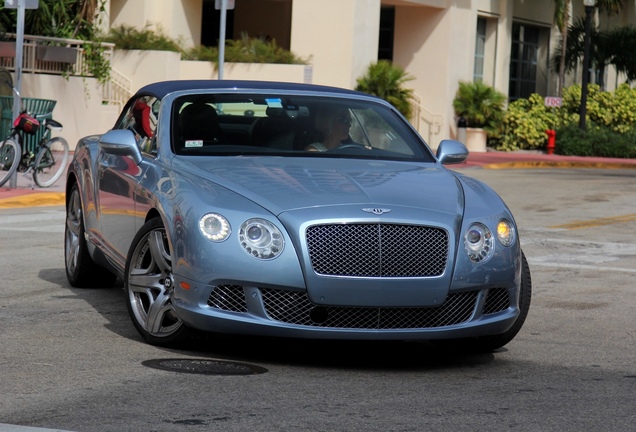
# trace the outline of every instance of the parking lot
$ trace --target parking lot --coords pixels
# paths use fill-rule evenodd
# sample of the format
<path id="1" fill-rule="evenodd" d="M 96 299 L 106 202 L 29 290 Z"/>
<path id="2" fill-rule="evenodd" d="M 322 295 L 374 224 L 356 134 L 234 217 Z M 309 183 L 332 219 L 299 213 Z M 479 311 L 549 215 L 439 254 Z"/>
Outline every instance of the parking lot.
<path id="1" fill-rule="evenodd" d="M 181 350 L 158 349 L 143 343 L 130 322 L 121 289 L 85 290 L 71 288 L 65 278 L 63 251 L 64 210 L 62 206 L 0 209 L 2 296 L 0 303 L 0 423 L 77 431 L 192 431 L 299 430 L 350 431 L 465 430 L 618 431 L 631 430 L 636 420 L 634 408 L 636 389 L 636 300 L 633 281 L 636 274 L 636 170 L 596 169 L 468 169 L 460 172 L 485 181 L 503 197 L 517 218 L 523 248 L 530 264 L 533 278 L 533 299 L 527 322 L 516 339 L 499 352 L 475 355 L 442 352 L 425 343 L 335 342 L 255 338 L 205 337 Z M 156 366 L 185 364 L 204 366 L 205 374 Z"/>

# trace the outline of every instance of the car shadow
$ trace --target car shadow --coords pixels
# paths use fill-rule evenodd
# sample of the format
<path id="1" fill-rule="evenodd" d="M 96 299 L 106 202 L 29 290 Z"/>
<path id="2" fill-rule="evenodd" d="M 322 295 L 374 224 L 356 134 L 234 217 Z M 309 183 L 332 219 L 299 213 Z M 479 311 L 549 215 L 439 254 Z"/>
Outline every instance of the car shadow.
<path id="1" fill-rule="evenodd" d="M 351 341 L 280 338 L 260 336 L 228 335 L 216 334 L 195 331 L 190 339 L 175 348 L 156 347 L 160 352 L 180 356 L 194 356 L 201 358 L 255 363 L 263 366 L 279 364 L 305 366 L 320 368 L 334 368 L 407 371 L 412 370 L 430 370 L 463 368 L 489 364 L 495 360 L 495 353 L 481 353 L 456 348 L 440 347 L 434 343 L 423 341 Z M 41 269 L 38 276 L 43 280 L 56 284 L 65 289 L 75 298 L 79 298 L 87 302 L 107 321 L 106 328 L 119 336 L 141 343 L 145 343 L 132 324 L 126 306 L 122 280 L 118 280 L 113 288 L 101 289 L 71 287 L 67 280 L 64 268 Z M 497 352 L 505 352 L 504 348 Z"/>
<path id="2" fill-rule="evenodd" d="M 443 348 L 426 341 L 389 341 L 367 340 L 363 341 L 299 339 L 233 335 L 197 334 L 188 342 L 182 345 L 179 350 L 165 349 L 169 352 L 207 357 L 211 358 L 274 365 L 294 365 L 322 368 L 364 369 L 371 370 L 429 370 L 462 368 L 488 364 L 495 360 L 494 352 L 482 353 L 467 350 Z"/>

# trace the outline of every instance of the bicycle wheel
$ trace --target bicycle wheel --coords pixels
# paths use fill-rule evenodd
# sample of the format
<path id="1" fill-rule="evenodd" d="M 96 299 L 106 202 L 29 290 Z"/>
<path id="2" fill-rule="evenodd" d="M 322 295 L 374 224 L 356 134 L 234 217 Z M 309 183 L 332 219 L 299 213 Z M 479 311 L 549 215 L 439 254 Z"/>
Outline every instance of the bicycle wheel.
<path id="1" fill-rule="evenodd" d="M 54 184 L 61 176 L 67 167 L 69 158 L 69 147 L 67 141 L 60 137 L 55 137 L 44 144 L 38 152 L 34 164 L 34 168 L 33 177 L 36 184 L 40 187 L 48 187 Z"/>
<path id="2" fill-rule="evenodd" d="M 13 174 L 17 169 L 19 165 L 21 153 L 21 149 L 18 143 L 11 139 L 7 139 L 0 144 L 0 186 L 2 186 Z"/>

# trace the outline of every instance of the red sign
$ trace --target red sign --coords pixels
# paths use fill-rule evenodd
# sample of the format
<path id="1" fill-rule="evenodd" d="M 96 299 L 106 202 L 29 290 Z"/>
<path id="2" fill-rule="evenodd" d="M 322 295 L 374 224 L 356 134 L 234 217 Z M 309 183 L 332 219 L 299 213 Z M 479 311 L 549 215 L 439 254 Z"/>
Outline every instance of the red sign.
<path id="1" fill-rule="evenodd" d="M 546 107 L 561 107 L 562 105 L 562 98 L 558 97 L 545 97 L 544 99 L 544 103 Z"/>

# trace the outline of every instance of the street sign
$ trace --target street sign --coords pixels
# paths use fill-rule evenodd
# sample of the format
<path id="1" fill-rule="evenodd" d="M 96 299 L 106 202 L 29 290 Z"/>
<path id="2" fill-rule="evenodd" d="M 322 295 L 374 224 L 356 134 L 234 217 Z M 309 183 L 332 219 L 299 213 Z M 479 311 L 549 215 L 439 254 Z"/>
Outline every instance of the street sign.
<path id="1" fill-rule="evenodd" d="M 233 10 L 235 7 L 235 0 L 226 0 L 226 9 L 229 10 Z M 215 0 L 215 9 L 217 10 L 221 10 L 222 8 L 222 0 Z"/>
<path id="2" fill-rule="evenodd" d="M 562 98 L 558 97 L 545 97 L 544 99 L 544 103 L 546 107 L 561 107 L 562 105 Z"/>
<path id="3" fill-rule="evenodd" d="M 39 5 L 39 0 L 23 0 L 25 5 L 25 9 L 38 9 Z M 19 0 L 5 0 L 4 5 L 5 8 L 10 9 L 17 9 L 18 7 Z"/>

